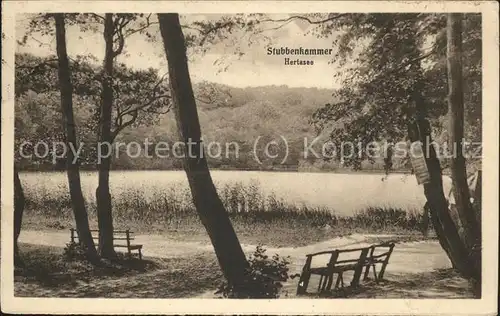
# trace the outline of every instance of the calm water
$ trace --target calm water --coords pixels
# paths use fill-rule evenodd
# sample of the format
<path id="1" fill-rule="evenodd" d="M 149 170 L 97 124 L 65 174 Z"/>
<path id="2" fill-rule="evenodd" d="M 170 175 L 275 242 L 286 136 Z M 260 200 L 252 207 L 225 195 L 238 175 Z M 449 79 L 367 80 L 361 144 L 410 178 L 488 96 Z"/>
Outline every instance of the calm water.
<path id="1" fill-rule="evenodd" d="M 415 176 L 411 175 L 394 174 L 387 177 L 381 174 L 359 174 L 313 173 L 279 172 L 240 171 L 212 171 L 212 176 L 216 185 L 219 189 L 225 184 L 240 182 L 244 184 L 257 184 L 265 194 L 273 193 L 279 198 L 283 198 L 290 202 L 312 206 L 324 206 L 335 210 L 340 215 L 348 215 L 367 206 L 388 206 L 419 209 L 424 205 L 425 199 L 422 186 L 417 185 Z M 110 178 L 112 192 L 115 198 L 120 194 L 126 194 L 132 190 L 143 191 L 145 196 L 158 191 L 174 189 L 180 191 L 187 192 L 187 179 L 183 171 L 112 171 Z M 22 180 L 29 191 L 33 190 L 62 191 L 67 190 L 67 181 L 66 174 L 62 172 L 46 172 L 42 173 L 21 173 Z M 84 193 L 88 198 L 92 198 L 97 186 L 97 172 L 82 172 L 81 176 Z M 445 176 L 445 192 L 450 189 L 451 180 Z"/>

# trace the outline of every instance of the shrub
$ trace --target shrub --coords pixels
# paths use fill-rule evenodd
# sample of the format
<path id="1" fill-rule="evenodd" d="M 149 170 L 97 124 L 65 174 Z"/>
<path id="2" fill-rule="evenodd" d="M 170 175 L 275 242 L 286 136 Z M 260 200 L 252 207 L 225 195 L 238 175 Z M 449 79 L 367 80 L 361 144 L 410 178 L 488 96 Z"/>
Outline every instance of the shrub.
<path id="1" fill-rule="evenodd" d="M 67 243 L 65 248 L 64 249 L 63 253 L 63 257 L 65 261 L 87 261 L 87 257 L 86 252 L 83 246 L 79 243 L 73 242 L 69 242 L 71 243 Z"/>
<path id="2" fill-rule="evenodd" d="M 290 278 L 294 278 L 299 275 L 288 275 L 289 270 L 288 265 L 290 264 L 289 257 L 280 257 L 277 253 L 272 258 L 265 254 L 266 250 L 260 244 L 249 258 L 249 267 L 245 270 L 244 283 L 237 287 L 231 285 L 225 282 L 220 285 L 216 294 L 222 294 L 223 297 L 228 298 L 279 298 L 282 287 L 282 282 L 286 282 Z"/>

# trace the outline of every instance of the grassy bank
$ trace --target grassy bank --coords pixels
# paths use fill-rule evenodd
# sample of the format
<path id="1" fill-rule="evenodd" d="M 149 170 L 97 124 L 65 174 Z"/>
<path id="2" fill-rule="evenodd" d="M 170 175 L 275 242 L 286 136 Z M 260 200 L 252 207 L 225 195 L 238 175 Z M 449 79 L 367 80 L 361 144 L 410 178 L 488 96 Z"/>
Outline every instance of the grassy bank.
<path id="1" fill-rule="evenodd" d="M 82 262 L 64 260 L 64 252 L 62 248 L 26 244 L 20 243 L 20 250 L 25 263 L 25 268 L 16 270 L 14 280 L 14 296 L 25 297 L 78 297 L 127 298 L 183 298 L 211 294 L 204 297 L 212 297 L 218 284 L 224 280 L 214 254 L 208 252 L 184 257 L 166 258 L 155 258 L 147 257 L 142 261 L 131 259 L 125 259 L 110 266 L 92 267 Z M 433 299 L 466 298 L 474 298 L 469 283 L 450 268 L 422 272 L 408 273 L 393 272 L 393 262 L 386 273 L 386 279 L 379 283 L 371 282 L 364 282 L 352 292 L 348 287 L 347 292 L 337 293 L 344 295 L 332 297 L 349 298 L 372 298 L 415 299 L 428 298 Z M 294 294 L 298 280 L 296 279 L 285 285 L 284 293 Z M 311 294 L 310 298 L 318 298 L 316 294 Z M 414 265 L 419 263 L 415 261 L 407 264 Z M 414 256 L 419 257 L 417 252 Z"/>
<path id="2" fill-rule="evenodd" d="M 406 210 L 388 207 L 369 207 L 362 209 L 350 216 L 340 216 L 332 209 L 293 204 L 278 198 L 272 193 L 263 193 L 260 187 L 254 184 L 246 185 L 237 183 L 224 185 L 219 193 L 242 243 L 261 243 L 277 246 L 299 246 L 333 237 L 356 233 L 373 233 L 418 234 L 421 230 L 422 214 L 417 210 Z M 138 233 L 165 233 L 175 238 L 194 240 L 206 239 L 206 233 L 191 202 L 189 191 L 181 191 L 172 188 L 161 191 L 145 192 L 135 189 L 113 194 L 113 215 L 116 228 L 129 228 Z M 68 229 L 74 225 L 69 194 L 63 190 L 39 190 L 27 187 L 26 194 L 27 201 L 23 229 Z M 94 199 L 86 199 L 91 227 L 97 227 L 96 205 Z"/>
<path id="3" fill-rule="evenodd" d="M 167 259 L 153 258 L 146 258 L 142 260 L 124 258 L 111 264 L 94 267 L 81 261 L 69 261 L 64 259 L 63 248 L 26 244 L 20 243 L 20 251 L 25 265 L 24 269 L 16 269 L 14 279 L 14 286 L 15 296 L 26 297 L 112 297 L 116 298 L 125 297 L 131 298 L 135 297 L 148 298 L 160 297 L 165 298 L 178 298 L 195 295 L 215 288 L 223 279 L 214 254 L 208 253 L 185 258 L 171 258 Z"/>

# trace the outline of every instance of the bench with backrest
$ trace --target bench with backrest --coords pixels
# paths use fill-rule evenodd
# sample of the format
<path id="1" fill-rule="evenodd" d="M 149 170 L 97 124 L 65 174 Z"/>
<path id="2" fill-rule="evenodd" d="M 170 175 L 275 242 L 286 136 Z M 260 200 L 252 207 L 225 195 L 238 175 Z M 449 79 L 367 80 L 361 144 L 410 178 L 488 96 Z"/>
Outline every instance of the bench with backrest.
<path id="1" fill-rule="evenodd" d="M 138 253 L 139 259 L 142 259 L 142 245 L 135 244 L 131 244 L 131 241 L 135 239 L 133 236 L 133 232 L 127 229 L 128 230 L 113 230 L 113 241 L 114 247 L 119 248 L 127 248 L 127 252 L 129 256 L 132 256 L 132 251 L 136 250 Z M 76 229 L 72 228 L 71 227 L 70 232 L 71 243 L 75 243 L 78 238 L 78 234 Z M 90 230 L 92 234 L 93 239 L 98 241 L 99 238 L 98 235 L 99 230 Z"/>
<path id="2" fill-rule="evenodd" d="M 301 295 L 306 294 L 309 282 L 312 275 L 319 275 L 318 293 L 327 293 L 333 290 L 344 289 L 344 276 L 348 273 L 353 275 L 350 284 L 351 288 L 359 285 L 363 269 L 366 268 L 364 273 L 363 280 L 368 279 L 369 270 L 372 269 L 377 282 L 382 279 L 391 254 L 394 247 L 393 243 L 388 244 L 384 243 L 367 247 L 348 249 L 324 251 L 306 255 L 306 262 L 302 270 L 297 290 L 297 295 Z M 323 257 L 323 262 L 319 266 L 315 263 L 319 257 Z M 382 265 L 377 275 L 376 266 L 380 264 Z"/>
<path id="3" fill-rule="evenodd" d="M 364 280 L 367 280 L 371 268 L 373 271 L 374 278 L 377 283 L 382 280 L 387 266 L 391 255 L 395 246 L 393 242 L 383 243 L 371 246 L 370 252 L 367 258 L 366 267 L 364 275 Z M 377 265 L 380 265 L 380 270 L 377 274 Z"/>

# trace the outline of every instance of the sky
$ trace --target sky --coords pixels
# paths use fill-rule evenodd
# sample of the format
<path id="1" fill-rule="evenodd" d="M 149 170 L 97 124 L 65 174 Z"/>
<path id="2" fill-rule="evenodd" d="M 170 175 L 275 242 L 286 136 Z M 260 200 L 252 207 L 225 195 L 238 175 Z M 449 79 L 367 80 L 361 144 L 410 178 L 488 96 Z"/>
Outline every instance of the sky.
<path id="1" fill-rule="evenodd" d="M 291 87 L 313 87 L 334 89 L 340 87 L 332 75 L 340 69 L 336 65 L 329 63 L 333 56 L 325 56 L 301 57 L 301 59 L 310 59 L 314 60 L 314 65 L 304 66 L 285 66 L 284 61 L 284 56 L 277 56 L 267 55 L 267 41 L 263 39 L 262 35 L 252 35 L 246 32 L 236 32 L 228 40 L 211 46 L 206 54 L 190 54 L 190 61 L 189 68 L 193 82 L 208 81 L 239 87 L 270 85 L 287 85 Z M 319 39 L 311 35 L 304 35 L 309 25 L 302 21 L 294 21 L 276 29 L 283 23 L 269 22 L 263 27 L 268 30 L 263 33 L 266 37 L 272 38 L 271 47 L 310 48 L 332 48 L 333 38 L 323 38 Z M 135 34 L 128 38 L 125 45 L 124 54 L 118 57 L 118 61 L 134 68 L 158 68 L 161 74 L 166 72 L 166 60 L 162 47 L 161 39 L 155 42 L 147 41 L 144 35 Z M 91 54 L 101 61 L 104 55 L 104 41 L 101 33 L 85 32 L 74 26 L 68 26 L 66 32 L 68 54 L 71 56 Z M 25 46 L 17 45 L 17 53 L 30 53 L 40 56 L 55 55 L 55 38 L 37 33 L 30 37 Z M 17 15 L 16 20 L 16 39 L 21 40 L 26 32 L 30 17 L 26 15 Z M 181 23 L 188 23 L 192 20 L 203 20 L 213 18 L 213 16 L 201 15 L 182 16 Z M 158 25 L 151 25 L 151 33 L 158 33 Z M 270 18 L 277 19 L 287 18 L 288 15 L 277 15 Z M 239 48 L 245 53 L 241 56 L 235 53 L 235 48 Z"/>

